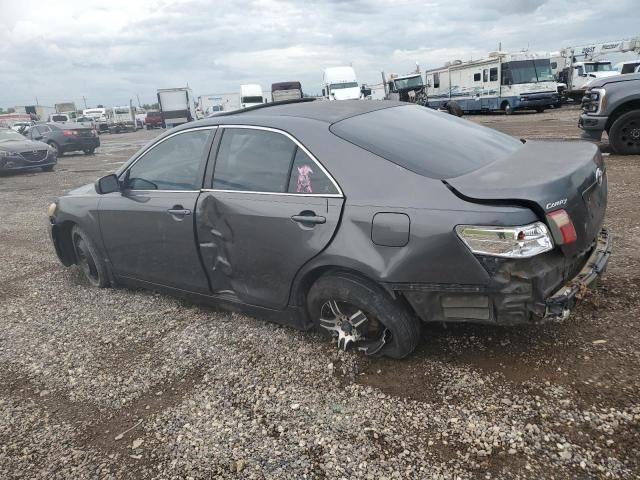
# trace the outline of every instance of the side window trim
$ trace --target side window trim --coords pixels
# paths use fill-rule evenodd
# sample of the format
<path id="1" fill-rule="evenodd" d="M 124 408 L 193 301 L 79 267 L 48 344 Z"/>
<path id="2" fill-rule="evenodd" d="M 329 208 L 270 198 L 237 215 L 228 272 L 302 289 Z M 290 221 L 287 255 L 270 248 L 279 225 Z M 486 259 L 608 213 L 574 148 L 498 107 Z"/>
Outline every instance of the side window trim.
<path id="1" fill-rule="evenodd" d="M 120 181 L 126 179 L 131 168 L 148 153 L 167 140 L 181 134 L 203 130 L 216 130 L 219 126 L 207 126 L 203 127 L 199 127 L 183 130 L 169 135 L 157 142 L 151 145 L 141 153 L 117 176 Z M 196 192 L 200 192 L 202 189 L 186 190 L 170 190 L 158 189 L 156 190 L 134 190 L 134 192 L 147 193 L 152 192 L 175 193 Z M 211 146 L 215 136 L 210 139 L 203 155 L 207 159 L 208 159 Z"/>
<path id="2" fill-rule="evenodd" d="M 306 153 L 327 177 L 335 188 L 338 193 L 329 194 L 307 193 L 271 192 L 232 190 L 205 188 L 201 189 L 202 192 L 211 192 L 234 193 L 249 194 L 290 196 L 313 197 L 345 198 L 342 190 L 331 174 L 326 169 L 307 148 L 292 135 L 285 131 L 274 128 L 251 125 L 238 125 L 226 124 L 217 126 L 222 131 L 227 128 L 232 129 L 248 129 L 268 131 L 283 135 L 291 140 L 297 147 L 294 151 L 293 159 L 295 159 L 295 153 L 299 149 Z M 211 171 L 211 178 L 206 178 L 208 184 L 213 178 L 218 152 L 212 150 L 212 154 L 215 154 L 216 158 L 213 162 L 209 161 L 209 163 L 213 163 L 214 167 Z"/>

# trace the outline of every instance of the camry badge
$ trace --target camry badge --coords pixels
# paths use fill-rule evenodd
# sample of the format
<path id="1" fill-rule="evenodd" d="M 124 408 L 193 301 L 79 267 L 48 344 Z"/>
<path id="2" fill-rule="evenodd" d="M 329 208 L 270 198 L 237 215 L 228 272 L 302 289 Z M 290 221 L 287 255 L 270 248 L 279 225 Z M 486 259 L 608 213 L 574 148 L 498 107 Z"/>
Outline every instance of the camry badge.
<path id="1" fill-rule="evenodd" d="M 598 185 L 602 185 L 603 181 L 603 171 L 602 169 L 598 167 L 595 172 L 595 175 L 596 181 Z"/>

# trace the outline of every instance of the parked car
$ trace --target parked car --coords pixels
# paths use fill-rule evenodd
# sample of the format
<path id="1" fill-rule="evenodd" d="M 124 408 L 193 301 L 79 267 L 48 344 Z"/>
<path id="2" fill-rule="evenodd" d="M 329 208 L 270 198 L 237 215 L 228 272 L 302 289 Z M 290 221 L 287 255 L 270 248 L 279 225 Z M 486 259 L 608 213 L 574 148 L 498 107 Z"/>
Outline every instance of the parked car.
<path id="1" fill-rule="evenodd" d="M 164 128 L 164 124 L 163 119 L 162 112 L 147 112 L 145 119 L 145 124 L 147 129 L 149 130 L 153 128 Z"/>
<path id="2" fill-rule="evenodd" d="M 617 154 L 640 154 L 640 72 L 609 77 L 594 79 L 589 85 L 582 102 L 582 112 L 579 119 L 579 126 L 582 130 L 582 139 L 598 142 L 602 140 L 602 132 L 607 131 L 610 148 Z"/>
<path id="3" fill-rule="evenodd" d="M 96 130 L 79 124 L 71 123 L 64 124 L 50 123 L 33 125 L 26 134 L 27 138 L 44 142 L 56 150 L 58 158 L 65 153 L 75 151 L 82 151 L 86 154 L 93 154 L 96 148 L 100 146 L 100 140 Z"/>
<path id="4" fill-rule="evenodd" d="M 40 168 L 45 171 L 52 171 L 57 163 L 57 158 L 55 150 L 51 148 L 46 144 L 38 141 L 29 140 L 19 133 L 11 129 L 5 128 L 0 128 L 0 172 L 35 169 Z"/>
<path id="5" fill-rule="evenodd" d="M 75 123 L 91 129 L 96 129 L 96 124 L 95 120 L 91 117 L 87 116 L 80 116 L 75 119 L 74 122 Z"/>
<path id="6" fill-rule="evenodd" d="M 421 322 L 474 322 L 505 325 L 533 324 L 542 320 L 566 318 L 580 293 L 604 271 L 612 245 L 603 224 L 607 199 L 607 177 L 602 155 L 591 143 L 524 142 L 454 116 L 410 104 L 395 102 L 302 102 L 274 104 L 219 115 L 176 128 L 156 138 L 117 171 L 61 197 L 49 207 L 52 241 L 63 265 L 78 264 L 91 284 L 102 288 L 114 283 L 157 289 L 232 308 L 305 329 L 313 326 L 334 339 L 341 348 L 354 347 L 368 354 L 400 358 L 410 354 L 419 341 Z"/>

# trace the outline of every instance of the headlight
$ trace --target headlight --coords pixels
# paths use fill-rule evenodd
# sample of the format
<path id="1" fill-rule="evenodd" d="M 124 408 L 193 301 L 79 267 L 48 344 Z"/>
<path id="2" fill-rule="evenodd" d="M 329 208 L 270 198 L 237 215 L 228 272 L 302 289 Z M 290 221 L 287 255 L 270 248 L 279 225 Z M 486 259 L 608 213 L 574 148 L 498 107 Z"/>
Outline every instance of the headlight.
<path id="1" fill-rule="evenodd" d="M 3 150 L 0 149 L 0 158 L 19 158 L 21 157 L 19 153 Z"/>
<path id="2" fill-rule="evenodd" d="M 54 202 L 50 204 L 47 209 L 47 215 L 50 217 L 54 217 L 56 213 L 57 209 L 57 204 L 58 203 Z"/>
<path id="3" fill-rule="evenodd" d="M 492 226 L 456 225 L 456 233 L 473 253 L 500 257 L 515 258 L 528 258 L 553 249 L 553 241 L 545 224 L 541 222 L 536 222 L 528 225 L 508 227 Z"/>
<path id="4" fill-rule="evenodd" d="M 602 88 L 595 88 L 590 90 L 590 99 L 591 103 L 590 108 L 590 113 L 596 113 L 600 112 L 604 109 L 605 105 L 606 90 Z"/>

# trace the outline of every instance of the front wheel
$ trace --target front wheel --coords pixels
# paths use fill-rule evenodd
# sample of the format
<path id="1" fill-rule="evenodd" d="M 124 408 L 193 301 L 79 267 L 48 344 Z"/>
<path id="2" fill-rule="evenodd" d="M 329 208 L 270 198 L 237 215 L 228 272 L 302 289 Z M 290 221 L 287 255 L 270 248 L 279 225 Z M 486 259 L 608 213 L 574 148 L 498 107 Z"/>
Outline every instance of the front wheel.
<path id="1" fill-rule="evenodd" d="M 307 297 L 307 309 L 318 331 L 337 342 L 338 348 L 346 349 L 352 347 L 368 355 L 377 356 L 387 356 L 398 360 L 411 354 L 418 344 L 420 336 L 420 321 L 403 305 L 390 297 L 388 293 L 376 284 L 347 273 L 334 273 L 322 277 L 316 281 L 309 291 Z"/>
<path id="2" fill-rule="evenodd" d="M 95 246 L 90 238 L 81 228 L 76 225 L 72 229 L 71 236 L 73 248 L 76 260 L 76 264 L 80 267 L 85 277 L 92 286 L 102 288 L 107 287 L 109 283 L 106 267 Z"/>
<path id="3" fill-rule="evenodd" d="M 504 106 L 503 104 L 503 109 L 506 115 L 512 115 L 513 113 L 513 109 L 509 103 L 507 102 L 505 102 Z"/>
<path id="4" fill-rule="evenodd" d="M 58 157 L 61 157 L 64 153 L 62 149 L 59 145 L 59 144 L 53 141 L 49 141 L 51 142 L 48 142 L 48 145 L 53 148 L 56 153 L 57 158 Z"/>
<path id="5" fill-rule="evenodd" d="M 537 107 L 536 110 L 537 113 L 543 113 L 545 110 L 545 108 L 543 107 Z"/>
<path id="6" fill-rule="evenodd" d="M 609 131 L 609 142 L 612 149 L 615 153 L 623 155 L 636 154 L 640 154 L 640 110 L 636 110 L 625 113 L 615 120 Z"/>
<path id="7" fill-rule="evenodd" d="M 89 149 L 84 149 L 83 152 L 87 155 L 91 155 L 95 153 L 95 148 L 87 148 Z"/>

